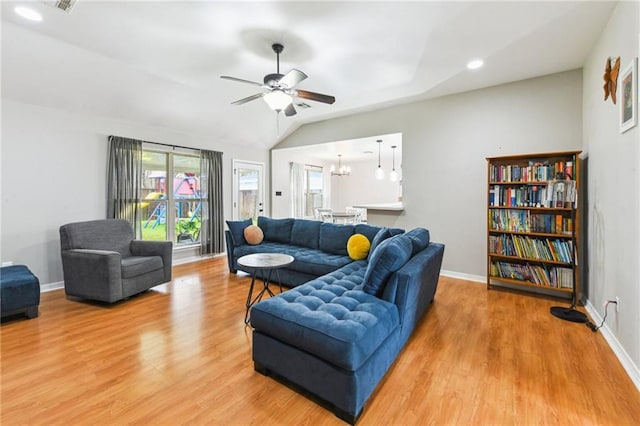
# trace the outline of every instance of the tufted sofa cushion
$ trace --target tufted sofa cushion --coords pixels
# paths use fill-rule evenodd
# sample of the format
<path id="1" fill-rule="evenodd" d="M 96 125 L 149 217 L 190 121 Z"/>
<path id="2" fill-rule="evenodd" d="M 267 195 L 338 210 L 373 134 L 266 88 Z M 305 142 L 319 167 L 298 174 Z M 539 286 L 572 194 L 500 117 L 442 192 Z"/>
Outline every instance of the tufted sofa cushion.
<path id="1" fill-rule="evenodd" d="M 398 330 L 399 320 L 397 306 L 361 291 L 363 277 L 367 265 L 365 261 L 356 261 L 338 271 L 324 276 L 290 290 L 276 297 L 263 301 L 252 308 L 251 324 L 255 329 L 310 353 L 338 367 L 351 371 L 357 370 L 382 343 Z"/>
<path id="2" fill-rule="evenodd" d="M 237 258 L 248 254 L 261 253 L 281 253 L 290 255 L 294 257 L 294 262 L 286 267 L 287 269 L 320 276 L 334 271 L 345 265 L 349 264 L 353 260 L 346 256 L 326 253 L 316 249 L 305 248 L 288 244 L 270 242 L 266 241 L 261 244 L 256 246 L 246 245 L 234 248 L 234 256 Z"/>

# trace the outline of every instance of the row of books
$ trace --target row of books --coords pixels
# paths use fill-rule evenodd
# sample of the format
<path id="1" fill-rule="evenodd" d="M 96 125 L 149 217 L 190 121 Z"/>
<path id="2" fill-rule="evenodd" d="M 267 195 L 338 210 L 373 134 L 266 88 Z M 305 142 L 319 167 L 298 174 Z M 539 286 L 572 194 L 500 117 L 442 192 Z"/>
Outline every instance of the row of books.
<path id="1" fill-rule="evenodd" d="M 543 265 L 537 265 L 523 264 L 504 262 L 491 262 L 490 275 L 495 277 L 508 278 L 516 280 L 525 281 L 541 286 L 556 288 L 573 288 L 573 268 L 555 267 L 548 268 Z"/>
<path id="2" fill-rule="evenodd" d="M 571 263 L 573 258 L 573 244 L 571 240 L 551 240 L 547 238 L 534 238 L 527 236 L 501 234 L 497 236 L 491 235 L 489 238 L 489 252 L 496 255 L 515 256 L 533 259 L 558 262 Z"/>
<path id="3" fill-rule="evenodd" d="M 526 232 L 572 235 L 573 231 L 573 219 L 559 214 L 534 213 L 529 210 L 495 209 L 489 210 L 489 229 L 497 231 Z"/>
<path id="4" fill-rule="evenodd" d="M 575 181 L 567 180 L 549 180 L 546 185 L 509 186 L 499 185 L 492 185 L 489 189 L 489 206 L 495 206 L 518 207 L 537 207 L 560 208 L 570 208 L 577 205 L 577 190 Z"/>
<path id="5" fill-rule="evenodd" d="M 518 165 L 498 165 L 490 164 L 489 169 L 489 180 L 493 182 L 543 182 L 556 179 L 563 180 L 571 180 L 574 178 L 573 167 L 573 161 L 559 161 L 551 163 L 547 162 L 539 162 L 529 161 L 528 165 L 524 166 Z"/>

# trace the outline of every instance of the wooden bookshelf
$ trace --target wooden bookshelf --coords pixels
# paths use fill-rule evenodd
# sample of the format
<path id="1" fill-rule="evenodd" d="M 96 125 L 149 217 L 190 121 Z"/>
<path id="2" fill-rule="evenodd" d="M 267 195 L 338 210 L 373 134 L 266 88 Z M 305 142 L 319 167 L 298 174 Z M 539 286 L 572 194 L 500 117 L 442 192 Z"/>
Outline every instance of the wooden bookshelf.
<path id="1" fill-rule="evenodd" d="M 580 151 L 571 151 L 495 157 L 487 158 L 488 167 L 487 182 L 487 288 L 506 287 L 535 292 L 543 288 L 544 293 L 566 298 L 570 296 L 576 302 L 580 291 L 578 264 L 579 218 L 578 197 L 580 185 Z"/>

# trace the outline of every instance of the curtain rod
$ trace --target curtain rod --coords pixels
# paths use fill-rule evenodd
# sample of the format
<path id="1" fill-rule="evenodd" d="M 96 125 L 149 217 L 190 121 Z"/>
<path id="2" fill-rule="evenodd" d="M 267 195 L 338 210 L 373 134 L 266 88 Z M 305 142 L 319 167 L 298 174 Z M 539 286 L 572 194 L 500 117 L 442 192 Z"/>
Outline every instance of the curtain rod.
<path id="1" fill-rule="evenodd" d="M 202 149 L 178 145 L 164 143 L 147 141 L 143 140 L 140 140 L 142 143 L 153 144 L 175 148 L 189 149 L 191 150 L 202 151 Z M 119 136 L 110 135 L 108 139 L 109 140 L 113 137 L 120 137 L 124 139 L 134 139 L 132 138 L 127 138 Z"/>
<path id="2" fill-rule="evenodd" d="M 163 143 L 156 142 L 142 141 L 144 143 L 154 144 L 164 146 L 170 147 L 175 149 L 176 148 L 188 149 L 191 150 L 200 151 L 203 149 L 178 145 Z"/>

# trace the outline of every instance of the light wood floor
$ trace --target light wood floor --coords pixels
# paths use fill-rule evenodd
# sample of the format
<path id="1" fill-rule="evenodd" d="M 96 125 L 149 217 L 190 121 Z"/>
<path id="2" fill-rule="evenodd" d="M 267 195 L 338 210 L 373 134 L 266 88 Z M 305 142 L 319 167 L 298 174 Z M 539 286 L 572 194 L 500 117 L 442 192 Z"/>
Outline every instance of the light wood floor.
<path id="1" fill-rule="evenodd" d="M 108 306 L 66 299 L 62 290 L 43 294 L 38 319 L 5 321 L 1 327 L 1 425 L 30 424 L 100 424 L 331 425 L 344 424 L 330 412 L 278 382 L 254 372 L 251 359 L 251 330 L 243 324 L 245 296 L 251 279 L 228 273 L 224 257 L 174 268 L 174 281 L 122 303 Z M 441 277 L 436 299 L 420 326 L 368 403 L 358 424 L 365 425 L 457 424 L 504 425 L 552 424 L 571 425 L 637 425 L 640 417 L 640 395 L 600 334 L 594 334 L 582 324 L 562 322 L 549 314 L 549 307 L 559 303 L 545 299 L 486 289 L 482 284 Z"/>

